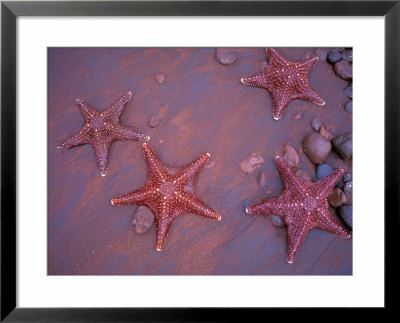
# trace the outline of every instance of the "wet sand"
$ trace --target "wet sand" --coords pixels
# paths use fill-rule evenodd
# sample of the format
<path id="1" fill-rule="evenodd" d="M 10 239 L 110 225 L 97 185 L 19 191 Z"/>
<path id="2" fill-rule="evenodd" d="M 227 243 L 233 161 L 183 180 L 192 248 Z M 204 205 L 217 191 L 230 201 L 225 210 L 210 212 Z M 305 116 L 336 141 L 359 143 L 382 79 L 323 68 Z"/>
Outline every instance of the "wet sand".
<path id="1" fill-rule="evenodd" d="M 331 65 L 321 59 L 310 73 L 310 85 L 327 103 L 323 107 L 301 100 L 292 101 L 279 121 L 273 120 L 271 95 L 265 90 L 242 85 L 239 79 L 260 72 L 262 62 L 267 60 L 264 48 L 243 48 L 231 49 L 237 60 L 233 65 L 222 65 L 215 59 L 215 48 L 50 48 L 49 52 L 48 115 L 48 275 L 352 275 L 352 239 L 343 239 L 330 233 L 316 229 L 310 231 L 293 264 L 288 264 L 285 258 L 287 229 L 272 226 L 269 216 L 249 216 L 244 211 L 243 203 L 254 204 L 267 197 L 275 197 L 281 194 L 283 185 L 273 158 L 283 154 L 284 145 L 288 143 L 298 150 L 300 157 L 299 167 L 314 176 L 315 167 L 301 150 L 303 139 L 313 131 L 309 123 L 316 115 L 334 137 L 352 129 L 352 114 L 344 111 L 343 106 L 348 100 L 342 90 L 349 84 L 336 76 Z M 158 253 L 155 248 L 155 226 L 143 234 L 137 234 L 131 223 L 136 206 L 122 207 L 111 205 L 110 199 L 141 187 L 146 182 L 147 170 L 140 141 L 119 141 L 112 144 L 109 154 L 107 176 L 102 178 L 96 168 L 95 156 L 91 144 L 64 150 L 55 147 L 80 129 L 84 120 L 74 100 L 78 97 L 101 112 L 127 91 L 133 92 L 133 98 L 126 104 L 120 122 L 152 137 L 149 143 L 165 163 L 172 167 L 182 167 L 208 151 L 211 155 L 212 167 L 203 169 L 197 180 L 195 190 L 200 199 L 223 216 L 220 222 L 209 220 L 193 214 L 180 215 L 172 226 L 164 250 Z M 316 56 L 313 48 L 276 48 L 282 56 L 291 61 L 299 61 Z M 248 157 L 252 151 L 262 155 L 266 162 L 249 175 L 240 170 L 240 162 Z M 332 167 L 341 167 L 352 173 L 351 161 L 344 162 L 332 151 L 325 162 Z M 168 105 L 169 109 L 165 119 L 155 128 L 149 127 L 149 121 L 162 105 Z M 261 189 L 256 181 L 261 170 L 267 173 L 266 187 Z M 154 77 L 163 73 L 166 79 L 160 84 Z"/>

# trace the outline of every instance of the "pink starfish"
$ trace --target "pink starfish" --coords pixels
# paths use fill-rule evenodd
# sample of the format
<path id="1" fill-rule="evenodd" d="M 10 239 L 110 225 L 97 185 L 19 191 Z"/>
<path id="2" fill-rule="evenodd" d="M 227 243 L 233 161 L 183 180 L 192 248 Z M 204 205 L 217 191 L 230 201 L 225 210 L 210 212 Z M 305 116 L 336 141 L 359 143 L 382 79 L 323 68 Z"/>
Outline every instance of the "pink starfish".
<path id="1" fill-rule="evenodd" d="M 277 156 L 275 161 L 284 183 L 285 189 L 279 197 L 266 199 L 259 203 L 246 208 L 246 212 L 253 215 L 258 214 L 270 214 L 282 216 L 287 226 L 288 238 L 286 258 L 289 263 L 293 263 L 296 253 L 305 239 L 308 232 L 315 227 L 338 235 L 344 238 L 349 238 L 350 235 L 328 210 L 329 205 L 327 198 L 330 193 L 336 184 L 343 175 L 343 169 L 337 169 L 331 174 L 315 182 L 306 181 L 297 176 L 291 168 L 287 166 L 281 157 Z"/>
<path id="2" fill-rule="evenodd" d="M 319 96 L 310 86 L 308 80 L 308 75 L 311 70 L 318 61 L 318 56 L 303 62 L 291 62 L 286 60 L 275 50 L 267 47 L 266 52 L 268 59 L 268 63 L 262 72 L 249 77 L 245 77 L 241 79 L 242 84 L 259 87 L 268 90 L 272 96 L 273 104 L 273 116 L 275 120 L 279 120 L 283 114 L 288 104 L 295 99 L 301 99 L 310 101 L 318 105 L 325 105 L 325 103 Z"/>
<path id="3" fill-rule="evenodd" d="M 132 92 L 127 92 L 106 110 L 101 112 L 94 110 L 85 102 L 79 99 L 76 100 L 79 107 L 84 118 L 85 122 L 82 128 L 76 133 L 56 148 L 69 148 L 80 145 L 87 144 L 91 144 L 93 147 L 95 152 L 96 160 L 101 176 L 105 176 L 107 172 L 107 161 L 109 149 L 112 142 L 119 140 L 142 140 L 146 141 L 150 139 L 150 137 L 135 131 L 131 128 L 121 125 L 119 119 L 125 105 L 132 97 Z"/>

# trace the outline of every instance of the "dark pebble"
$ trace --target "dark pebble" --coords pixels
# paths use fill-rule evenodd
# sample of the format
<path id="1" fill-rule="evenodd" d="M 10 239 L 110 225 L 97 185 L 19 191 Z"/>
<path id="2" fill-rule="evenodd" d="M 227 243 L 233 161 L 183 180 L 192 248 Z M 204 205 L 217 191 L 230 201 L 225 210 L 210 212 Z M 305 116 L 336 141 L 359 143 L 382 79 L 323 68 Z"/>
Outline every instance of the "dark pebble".
<path id="1" fill-rule="evenodd" d="M 339 77 L 344 80 L 351 80 L 352 78 L 352 66 L 349 62 L 345 60 L 340 60 L 342 61 L 337 62 L 334 64 L 334 68 L 335 74 Z"/>
<path id="2" fill-rule="evenodd" d="M 285 227 L 285 223 L 282 217 L 280 216 L 274 215 L 270 215 L 270 219 L 273 226 L 278 227 Z"/>
<path id="3" fill-rule="evenodd" d="M 352 228 L 352 205 L 344 205 L 340 207 L 339 212 L 340 215 L 344 222 L 351 228 Z"/>
<path id="4" fill-rule="evenodd" d="M 353 55 L 352 50 L 346 50 L 342 52 L 342 58 L 350 63 L 352 62 L 352 57 Z"/>
<path id="5" fill-rule="evenodd" d="M 303 150 L 306 155 L 312 163 L 317 164 L 321 164 L 326 159 L 329 154 L 331 150 L 332 146 L 331 142 L 324 137 L 319 134 L 314 132 L 307 136 L 303 143 Z"/>
<path id="6" fill-rule="evenodd" d="M 334 50 L 332 50 L 328 53 L 327 57 L 327 61 L 332 64 L 333 64 L 341 60 L 342 58 L 342 54 Z"/>
<path id="7" fill-rule="evenodd" d="M 236 62 L 236 58 L 233 54 L 232 50 L 228 48 L 217 48 L 216 51 L 216 57 L 219 63 L 223 65 L 230 65 L 235 63 Z"/>
<path id="8" fill-rule="evenodd" d="M 343 91 L 348 98 L 353 99 L 352 90 L 352 83 L 350 83 L 348 87 L 346 87 Z"/>
<path id="9" fill-rule="evenodd" d="M 315 179 L 313 180 L 317 181 L 322 178 L 327 176 L 333 173 L 333 170 L 329 165 L 325 164 L 321 164 L 316 167 Z"/>
<path id="10" fill-rule="evenodd" d="M 352 132 L 346 132 L 342 134 L 333 139 L 333 141 L 332 141 L 334 149 L 341 158 L 342 159 L 346 161 L 351 159 L 352 157 Z"/>
<path id="11" fill-rule="evenodd" d="M 352 101 L 348 101 L 345 105 L 344 107 L 345 111 L 350 112 L 352 112 Z"/>
<path id="12" fill-rule="evenodd" d="M 314 131 L 318 132 L 321 126 L 322 126 L 322 122 L 318 118 L 314 117 L 311 122 L 310 124 L 312 128 Z"/>
<path id="13" fill-rule="evenodd" d="M 335 187 L 331 193 L 329 194 L 328 199 L 329 204 L 334 207 L 337 207 L 346 203 L 346 197 L 344 193 L 340 188 L 336 187 Z"/>
<path id="14" fill-rule="evenodd" d="M 343 176 L 343 181 L 346 182 L 350 181 L 351 179 L 351 173 L 347 172 L 345 172 Z"/>
<path id="15" fill-rule="evenodd" d="M 343 188 L 345 194 L 347 195 L 351 195 L 352 193 L 352 181 L 348 181 L 347 184 L 346 182 Z"/>
<path id="16" fill-rule="evenodd" d="M 151 227 L 154 221 L 154 215 L 149 209 L 144 206 L 139 206 L 136 211 L 133 218 L 132 223 L 132 224 L 135 228 L 136 233 L 144 233 L 148 231 Z"/>

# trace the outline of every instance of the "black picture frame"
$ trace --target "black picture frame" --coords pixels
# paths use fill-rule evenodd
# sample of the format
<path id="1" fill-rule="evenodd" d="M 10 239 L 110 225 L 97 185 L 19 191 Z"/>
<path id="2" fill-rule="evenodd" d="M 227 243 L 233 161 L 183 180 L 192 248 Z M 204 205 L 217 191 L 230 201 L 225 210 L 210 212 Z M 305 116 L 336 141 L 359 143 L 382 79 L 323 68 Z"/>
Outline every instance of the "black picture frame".
<path id="1" fill-rule="evenodd" d="M 399 143 L 400 63 L 400 1 L 121 1 L 60 2 L 52 1 L 2 1 L 1 6 L 1 322 L 78 322 L 95 321 L 106 322 L 147 321 L 157 322 L 166 321 L 237 321 L 242 314 L 256 317 L 267 309 L 192 308 L 21 308 L 16 307 L 16 188 L 16 136 L 17 132 L 16 117 L 16 19 L 20 16 L 384 16 L 385 24 L 385 191 L 385 310 L 393 309 L 395 296 L 390 292 L 400 284 L 394 262 L 398 254 L 397 242 L 395 238 L 399 232 L 399 153 Z M 371 48 L 371 63 L 375 62 Z"/>

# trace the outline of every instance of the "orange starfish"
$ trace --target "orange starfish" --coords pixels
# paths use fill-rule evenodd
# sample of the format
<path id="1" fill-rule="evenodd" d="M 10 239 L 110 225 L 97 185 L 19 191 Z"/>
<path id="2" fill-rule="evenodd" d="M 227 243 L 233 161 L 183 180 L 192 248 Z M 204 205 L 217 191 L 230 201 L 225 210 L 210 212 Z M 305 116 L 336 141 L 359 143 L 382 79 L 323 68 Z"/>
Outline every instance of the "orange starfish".
<path id="1" fill-rule="evenodd" d="M 210 207 L 206 205 L 195 195 L 194 188 L 194 183 L 198 175 L 208 161 L 210 157 L 209 153 L 203 155 L 183 168 L 170 168 L 162 162 L 151 147 L 147 144 L 142 144 L 143 148 L 148 170 L 148 175 L 146 183 L 140 188 L 132 192 L 115 198 L 110 201 L 114 205 L 143 205 L 147 207 L 155 214 L 156 230 L 156 250 L 160 251 L 164 248 L 170 228 L 177 217 L 184 213 L 193 213 L 210 219 L 221 220 L 221 216 Z"/>
<path id="2" fill-rule="evenodd" d="M 343 169 L 337 169 L 331 174 L 315 182 L 306 181 L 297 176 L 291 168 L 287 166 L 281 157 L 277 156 L 275 161 L 284 183 L 285 189 L 281 195 L 277 198 L 269 198 L 258 204 L 253 205 L 246 208 L 247 214 L 270 214 L 282 216 L 287 226 L 288 240 L 286 258 L 289 263 L 293 262 L 296 254 L 302 243 L 305 239 L 308 231 L 314 228 L 318 228 L 338 235 L 344 238 L 349 238 L 350 235 L 328 210 L 329 205 L 327 198 L 334 187 L 343 175 Z"/>
<path id="3" fill-rule="evenodd" d="M 310 86 L 308 80 L 308 74 L 320 58 L 316 57 L 303 62 L 291 62 L 286 60 L 275 50 L 267 47 L 266 52 L 268 59 L 268 63 L 262 72 L 249 77 L 245 77 L 241 79 L 242 84 L 259 87 L 268 90 L 272 96 L 273 104 L 273 116 L 275 120 L 279 120 L 283 114 L 288 104 L 295 99 L 301 99 L 310 101 L 318 105 L 325 105 L 325 103 L 319 96 Z"/>

